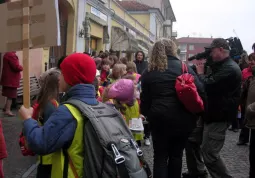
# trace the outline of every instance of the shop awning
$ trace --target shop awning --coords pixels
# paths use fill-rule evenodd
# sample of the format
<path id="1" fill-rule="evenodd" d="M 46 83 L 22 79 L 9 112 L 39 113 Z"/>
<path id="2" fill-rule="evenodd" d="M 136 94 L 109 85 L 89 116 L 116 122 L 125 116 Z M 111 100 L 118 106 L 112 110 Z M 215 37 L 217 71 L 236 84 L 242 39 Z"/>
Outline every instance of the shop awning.
<path id="1" fill-rule="evenodd" d="M 130 52 L 137 52 L 135 51 L 139 50 L 138 44 L 135 38 L 130 34 L 123 29 L 119 27 L 112 27 L 111 34 L 111 49 L 115 51 Z"/>

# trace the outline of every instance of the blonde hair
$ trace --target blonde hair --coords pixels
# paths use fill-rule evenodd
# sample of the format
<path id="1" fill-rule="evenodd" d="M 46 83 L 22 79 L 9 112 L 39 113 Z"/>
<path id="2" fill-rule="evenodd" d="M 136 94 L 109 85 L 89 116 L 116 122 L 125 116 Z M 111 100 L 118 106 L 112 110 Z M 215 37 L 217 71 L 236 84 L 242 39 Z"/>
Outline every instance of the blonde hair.
<path id="1" fill-rule="evenodd" d="M 124 76 L 124 72 L 126 69 L 126 65 L 124 64 L 115 64 L 112 70 L 112 72 L 110 76 L 110 78 L 115 79 L 116 80 L 121 78 L 122 76 L 123 74 Z"/>
<path id="2" fill-rule="evenodd" d="M 167 55 L 171 55 L 172 56 L 177 57 L 177 47 L 173 40 L 164 38 L 162 39 L 161 39 L 154 44 L 149 62 L 148 67 L 148 71 L 150 71 L 157 70 L 162 72 L 166 70 L 168 65 L 167 59 Z"/>
<path id="3" fill-rule="evenodd" d="M 104 88 L 102 95 L 102 102 L 104 103 L 108 101 L 109 100 L 108 95 L 108 93 L 112 85 L 112 84 Z"/>
<path id="4" fill-rule="evenodd" d="M 136 64 L 133 62 L 129 62 L 126 64 L 127 68 L 128 69 L 126 69 L 128 73 L 132 73 L 130 72 L 134 73 L 133 72 L 136 73 L 137 73 L 137 71 Z"/>

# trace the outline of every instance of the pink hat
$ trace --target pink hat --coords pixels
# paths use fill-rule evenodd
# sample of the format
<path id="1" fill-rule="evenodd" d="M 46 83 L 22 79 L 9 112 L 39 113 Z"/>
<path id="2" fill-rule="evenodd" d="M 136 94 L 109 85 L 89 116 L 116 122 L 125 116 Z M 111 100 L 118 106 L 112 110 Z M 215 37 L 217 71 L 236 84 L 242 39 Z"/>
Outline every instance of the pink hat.
<path id="1" fill-rule="evenodd" d="M 135 90 L 133 81 L 129 79 L 121 79 L 117 81 L 110 87 L 108 94 L 108 98 L 112 99 L 116 99 L 123 102 L 132 102 L 134 99 L 134 90 Z"/>

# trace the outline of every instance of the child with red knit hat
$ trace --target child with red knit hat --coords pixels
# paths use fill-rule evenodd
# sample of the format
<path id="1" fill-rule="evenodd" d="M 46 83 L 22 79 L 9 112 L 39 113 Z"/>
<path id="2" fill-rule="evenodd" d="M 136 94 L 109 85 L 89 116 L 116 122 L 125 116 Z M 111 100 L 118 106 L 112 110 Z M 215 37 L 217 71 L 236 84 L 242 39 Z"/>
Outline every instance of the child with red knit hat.
<path id="1" fill-rule="evenodd" d="M 24 133 L 27 142 L 30 149 L 37 154 L 43 155 L 53 153 L 52 168 L 52 173 L 51 177 L 63 177 L 65 168 L 64 163 L 65 158 L 64 154 L 68 154 L 68 162 L 69 160 L 67 178 L 74 177 L 83 177 L 83 160 L 82 156 L 84 152 L 83 141 L 83 134 L 80 134 L 85 120 L 78 119 L 77 115 L 81 114 L 76 112 L 75 108 L 69 105 L 64 104 L 60 104 L 58 108 L 44 124 L 41 128 L 36 121 L 32 117 L 33 108 L 26 109 L 23 105 L 19 112 L 21 117 L 23 120 Z M 95 89 L 92 84 L 96 75 L 96 66 L 94 60 L 88 55 L 80 53 L 75 53 L 66 57 L 60 65 L 61 74 L 59 78 L 59 88 L 60 92 L 65 92 L 63 100 L 66 101 L 72 99 L 77 99 L 89 105 L 97 105 L 98 103 L 96 96 Z M 67 153 L 66 153 L 62 150 L 67 150 Z"/>

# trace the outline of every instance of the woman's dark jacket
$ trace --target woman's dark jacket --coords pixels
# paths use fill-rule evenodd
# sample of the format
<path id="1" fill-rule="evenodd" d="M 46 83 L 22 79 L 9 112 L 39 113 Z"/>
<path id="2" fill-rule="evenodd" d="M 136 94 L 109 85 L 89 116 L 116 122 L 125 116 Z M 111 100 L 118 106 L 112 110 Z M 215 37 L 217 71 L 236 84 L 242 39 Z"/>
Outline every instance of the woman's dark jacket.
<path id="1" fill-rule="evenodd" d="M 148 67 L 148 62 L 143 59 L 142 61 L 134 60 L 136 61 L 134 61 L 136 65 L 137 71 L 138 74 L 142 75 L 142 74 Z"/>
<path id="2" fill-rule="evenodd" d="M 148 72 L 148 69 L 144 72 L 141 78 L 141 85 L 142 89 L 141 98 L 141 113 L 146 116 L 147 116 L 150 121 L 153 120 L 164 120 L 164 123 L 168 123 L 170 127 L 186 128 L 190 128 L 190 129 L 194 127 L 197 116 L 189 112 L 179 100 L 175 88 L 176 78 L 182 74 L 181 61 L 176 58 L 172 56 L 168 56 L 168 68 L 166 71 L 162 72 L 156 70 Z M 195 77 L 195 84 L 197 87 L 198 92 L 203 99 L 205 95 L 203 87 L 194 71 L 187 65 L 189 73 Z"/>

